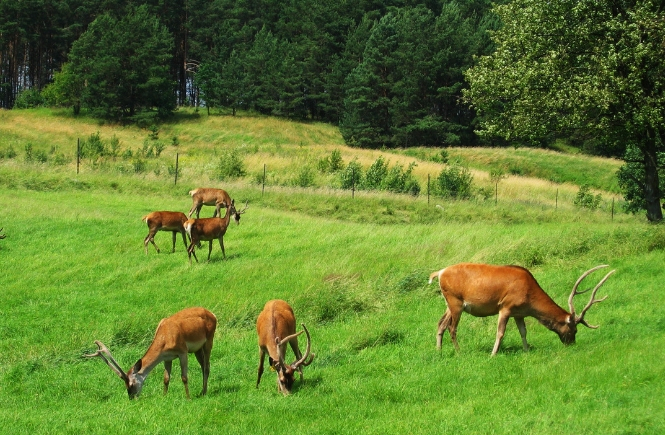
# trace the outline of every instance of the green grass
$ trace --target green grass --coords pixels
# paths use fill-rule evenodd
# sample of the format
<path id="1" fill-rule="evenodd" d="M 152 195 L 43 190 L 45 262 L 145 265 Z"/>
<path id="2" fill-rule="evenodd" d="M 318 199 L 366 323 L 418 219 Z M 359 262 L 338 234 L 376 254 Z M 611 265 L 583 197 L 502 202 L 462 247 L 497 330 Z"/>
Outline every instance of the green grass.
<path id="1" fill-rule="evenodd" d="M 662 351 L 665 344 L 662 283 L 665 278 L 665 227 L 645 223 L 644 217 L 595 211 L 518 201 L 501 203 L 431 201 L 397 195 L 343 192 L 326 189 L 299 189 L 269 186 L 262 195 L 261 187 L 242 180 L 226 185 L 236 201 L 251 201 L 239 226 L 231 225 L 224 240 L 228 259 L 223 262 L 219 246 L 213 246 L 212 261 L 189 265 L 181 240 L 170 254 L 171 234 L 157 233 L 160 255 L 150 245 L 147 257 L 141 245 L 148 229 L 140 218 L 151 210 L 188 210 L 192 202 L 186 192 L 198 183 L 193 173 L 176 186 L 163 177 L 119 173 L 100 168 L 75 175 L 71 170 L 7 159 L 0 161 L 0 224 L 8 238 L 0 240 L 0 256 L 3 272 L 0 311 L 0 427 L 15 433 L 365 433 L 491 433 L 502 434 L 617 433 L 662 433 L 665 429 L 665 391 Z M 579 331 L 576 346 L 562 346 L 557 336 L 532 319 L 526 319 L 531 352 L 524 353 L 516 326 L 510 321 L 499 355 L 490 357 L 498 319 L 463 315 L 457 335 L 461 349 L 457 354 L 446 334 L 441 352 L 435 349 L 436 325 L 446 306 L 436 287 L 426 284 L 430 272 L 461 261 L 520 264 L 529 267 L 545 290 L 563 307 L 576 277 L 596 264 L 608 264 L 617 271 L 599 292 L 610 297 L 590 310 L 586 318 L 600 329 Z M 100 361 L 81 357 L 95 349 L 94 340 L 102 340 L 126 369 L 145 353 L 160 319 L 188 306 L 205 306 L 218 316 L 208 396 L 198 397 L 202 375 L 194 357 L 189 360 L 192 400 L 186 401 L 176 362 L 168 395 L 163 396 L 161 365 L 148 377 L 140 399 L 129 402 L 122 382 Z M 305 381 L 286 399 L 276 391 L 275 374 L 266 370 L 259 389 L 255 389 L 258 352 L 254 322 L 265 301 L 275 298 L 287 299 L 310 331 L 316 359 L 304 372 Z M 182 147 L 202 151 L 205 147 L 183 141 Z M 171 128 L 184 128 L 199 121 L 193 119 Z M 201 216 L 213 213 L 207 206 Z"/>

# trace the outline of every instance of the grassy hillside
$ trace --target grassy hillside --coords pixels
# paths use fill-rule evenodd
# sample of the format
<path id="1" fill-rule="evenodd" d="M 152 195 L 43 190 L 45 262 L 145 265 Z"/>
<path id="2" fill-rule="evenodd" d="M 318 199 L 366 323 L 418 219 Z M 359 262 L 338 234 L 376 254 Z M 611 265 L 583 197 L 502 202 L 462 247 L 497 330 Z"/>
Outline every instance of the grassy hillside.
<path id="1" fill-rule="evenodd" d="M 160 129 L 160 138 L 176 133 L 180 144 L 166 148 L 154 165 L 180 152 L 187 168 L 176 186 L 166 174 L 119 172 L 120 158 L 94 166 L 87 161 L 77 177 L 74 164 L 26 162 L 22 153 L 28 140 L 37 148 L 62 150 L 77 137 L 100 131 L 102 137 L 118 136 L 122 147 L 141 147 L 149 132 L 66 119 L 50 112 L 0 112 L 0 149 L 15 148 L 17 157 L 0 159 L 0 224 L 8 238 L 0 240 L 3 274 L 0 310 L 0 426 L 16 433 L 368 433 L 661 433 L 665 427 L 662 349 L 665 344 L 662 315 L 665 250 L 665 229 L 637 216 L 579 209 L 564 197 L 577 191 L 575 184 L 552 184 L 560 189 L 559 204 L 539 201 L 550 181 L 515 176 L 500 182 L 499 187 L 524 193 L 504 193 L 497 204 L 484 200 L 454 201 L 378 193 L 340 191 L 325 185 L 306 189 L 275 183 L 264 190 L 249 177 L 223 184 L 237 201 L 250 201 L 240 226 L 231 225 L 225 238 L 226 262 L 215 244 L 210 262 L 189 264 L 181 240 L 171 255 L 169 234 L 157 233 L 158 255 L 151 246 L 145 256 L 142 242 L 148 230 L 140 217 L 155 209 L 188 210 L 191 204 L 187 190 L 206 183 L 222 184 L 207 175 L 220 148 L 242 146 L 258 148 L 255 154 L 272 166 L 285 165 L 275 177 L 290 177 L 289 155 L 313 160 L 339 148 L 347 161 L 355 157 L 371 163 L 379 153 L 344 148 L 335 130 L 326 125 L 295 125 L 274 120 L 193 116 Z M 573 283 L 584 270 L 602 263 L 618 270 L 599 292 L 609 298 L 591 309 L 586 318 L 600 329 L 580 329 L 575 346 L 563 346 L 555 335 L 533 319 L 526 319 L 531 351 L 524 353 L 514 321 L 509 324 L 499 356 L 489 357 L 496 332 L 496 317 L 476 318 L 463 314 L 458 333 L 461 352 L 455 352 L 446 334 L 441 352 L 435 349 L 436 324 L 446 307 L 436 287 L 427 285 L 428 273 L 461 261 L 519 264 L 528 267 L 556 302 L 564 306 Z M 186 401 L 176 362 L 168 395 L 162 396 L 162 367 L 148 377 L 140 399 L 129 402 L 122 382 L 101 361 L 82 358 L 101 339 L 126 369 L 146 351 L 159 320 L 187 306 L 205 306 L 217 315 L 218 327 L 213 348 L 209 394 L 200 398 L 201 372 L 194 357 L 189 358 L 191 401 Z M 286 299 L 311 332 L 316 359 L 304 372 L 305 379 L 287 399 L 276 392 L 275 373 L 265 372 L 259 389 L 255 388 L 258 353 L 254 322 L 265 301 L 275 298 Z M 440 170 L 443 166 L 423 156 L 418 167 Z M 394 160 L 416 157 L 384 154 Z M 213 214 L 207 206 L 201 215 Z"/>

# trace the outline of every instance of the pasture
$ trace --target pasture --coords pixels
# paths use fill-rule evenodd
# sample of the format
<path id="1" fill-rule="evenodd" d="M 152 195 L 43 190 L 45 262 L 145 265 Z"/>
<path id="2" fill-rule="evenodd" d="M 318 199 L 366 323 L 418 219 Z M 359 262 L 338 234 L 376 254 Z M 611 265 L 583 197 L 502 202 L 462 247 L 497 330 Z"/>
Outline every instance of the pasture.
<path id="1" fill-rule="evenodd" d="M 659 433 L 665 431 L 664 334 L 665 227 L 646 223 L 644 217 L 585 210 L 566 205 L 533 204 L 518 197 L 501 202 L 443 202 L 382 193 L 358 193 L 355 198 L 337 190 L 272 186 L 262 193 L 260 185 L 246 180 L 223 183 L 236 201 L 250 202 L 239 227 L 232 223 L 225 236 L 226 262 L 216 243 L 207 264 L 205 243 L 198 262 L 190 266 L 180 239 L 170 254 L 171 233 L 159 232 L 155 239 L 163 253 L 142 249 L 148 229 L 140 217 L 154 210 L 188 211 L 192 203 L 187 191 L 202 184 L 221 185 L 196 173 L 195 157 L 206 153 L 181 133 L 181 150 L 187 150 L 191 165 L 177 185 L 153 174 L 125 174 L 99 168 L 76 175 L 71 169 L 0 159 L 0 225 L 8 237 L 0 241 L 0 258 L 3 272 L 0 311 L 0 427 L 13 433 L 319 433 L 323 434 L 436 433 L 556 434 L 561 433 Z M 490 357 L 496 331 L 496 317 L 476 318 L 464 313 L 458 329 L 459 353 L 445 334 L 441 352 L 435 349 L 436 324 L 446 307 L 437 286 L 426 284 L 430 272 L 464 261 L 528 266 L 545 291 L 563 307 L 578 275 L 593 266 L 606 263 L 617 270 L 599 292 L 609 298 L 591 309 L 585 318 L 599 329 L 580 328 L 575 346 L 563 346 L 556 335 L 531 318 L 525 319 L 531 351 L 525 353 L 514 321 L 510 322 L 498 356 Z M 102 340 L 126 370 L 147 350 L 159 320 L 189 306 L 204 306 L 218 318 L 207 396 L 200 397 L 201 371 L 192 354 L 189 359 L 190 400 L 186 399 L 176 362 L 168 395 L 162 395 L 162 365 L 149 374 L 139 399 L 129 402 L 123 383 L 103 362 L 82 357 L 95 349 L 94 340 Z M 266 300 L 285 298 L 293 306 L 298 324 L 304 322 L 312 334 L 312 351 L 318 355 L 288 398 L 277 392 L 274 372 L 265 371 L 259 389 L 255 388 L 259 354 L 254 323 Z M 280 145 L 266 140 L 278 158 L 289 150 L 341 147 L 336 138 L 297 133 L 312 126 L 291 125 L 295 136 Z M 62 132 L 55 130 L 29 139 L 38 147 L 57 140 Z M 539 180 L 513 178 L 502 182 L 520 183 L 524 192 Z M 19 128 L 11 133 L 15 144 L 25 141 Z M 200 216 L 212 215 L 212 207 L 204 207 Z"/>

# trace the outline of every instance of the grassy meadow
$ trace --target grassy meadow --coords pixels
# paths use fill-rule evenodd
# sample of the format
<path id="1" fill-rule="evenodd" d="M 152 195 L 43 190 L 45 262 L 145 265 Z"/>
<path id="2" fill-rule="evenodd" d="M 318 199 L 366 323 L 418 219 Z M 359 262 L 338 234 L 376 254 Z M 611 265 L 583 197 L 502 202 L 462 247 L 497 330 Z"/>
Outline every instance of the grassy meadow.
<path id="1" fill-rule="evenodd" d="M 0 111 L 0 226 L 7 238 L 0 240 L 0 259 L 3 271 L 0 301 L 0 427 L 8 433 L 177 433 L 251 433 L 382 434 L 386 433 L 553 434 L 567 433 L 610 434 L 660 433 L 665 432 L 664 295 L 665 226 L 648 224 L 644 216 L 609 212 L 612 197 L 621 205 L 612 177 L 618 162 L 565 154 L 539 150 L 453 149 L 449 153 L 469 163 L 477 186 L 489 183 L 488 172 L 505 162 L 509 176 L 498 184 L 498 199 L 457 201 L 374 192 L 349 192 L 338 189 L 329 175 L 317 173 L 317 185 L 303 189 L 290 182 L 303 165 L 312 165 L 337 148 L 347 163 L 355 158 L 367 166 L 380 155 L 394 163 L 417 162 L 416 173 L 422 183 L 445 167 L 431 158 L 438 150 L 357 150 L 346 147 L 335 127 L 248 116 L 207 116 L 185 111 L 176 122 L 159 127 L 159 140 L 169 145 L 142 172 L 128 171 L 122 158 L 83 162 L 78 176 L 73 155 L 76 140 L 98 132 L 104 140 L 117 136 L 122 149 L 143 147 L 150 132 L 136 128 L 106 125 L 53 110 Z M 463 261 L 526 265 L 553 299 L 564 307 L 573 284 L 582 272 L 601 263 L 617 270 L 598 293 L 609 298 L 591 309 L 585 318 L 599 329 L 580 328 L 575 346 L 563 346 L 556 335 L 531 318 L 526 321 L 531 351 L 524 353 L 515 323 L 510 321 L 499 355 L 490 357 L 496 331 L 496 317 L 478 318 L 463 314 L 458 331 L 459 353 L 445 334 L 441 352 L 435 349 L 436 325 L 446 307 L 437 286 L 426 284 L 430 272 Z M 95 350 L 94 339 L 103 341 L 126 370 L 147 350 L 159 320 L 189 306 L 205 306 L 218 317 L 208 394 L 200 398 L 201 370 L 193 355 L 189 360 L 190 401 L 186 399 L 176 362 L 168 395 L 162 395 L 162 366 L 158 366 L 146 380 L 140 399 L 129 401 L 122 381 L 100 360 L 81 356 Z M 154 238 L 163 253 L 142 250 L 147 228 L 140 218 L 153 210 L 190 210 L 189 190 L 203 185 L 225 187 L 238 202 L 250 202 L 239 226 L 232 224 L 225 235 L 226 261 L 217 244 L 208 263 L 205 243 L 197 262 L 190 266 L 181 239 L 170 254 L 171 235 L 161 232 Z M 258 353 L 254 323 L 266 300 L 287 299 L 312 334 L 312 351 L 318 355 L 288 398 L 277 392 L 274 372 L 265 371 L 259 389 L 255 388 Z M 222 183 L 213 176 L 220 155 L 230 149 L 241 149 L 248 175 Z M 592 211 L 571 204 L 582 182 L 604 197 L 600 208 Z M 176 185 L 168 169 L 177 152 L 183 168 Z M 45 163 L 24 158 L 27 145 L 48 155 Z M 509 170 L 519 163 L 524 168 L 546 168 L 557 177 Z M 265 163 L 271 175 L 265 188 L 255 180 Z M 599 271 L 586 280 L 593 285 L 603 276 Z M 576 303 L 580 310 L 587 300 L 583 294 Z M 202 216 L 212 215 L 212 207 L 203 207 Z"/>

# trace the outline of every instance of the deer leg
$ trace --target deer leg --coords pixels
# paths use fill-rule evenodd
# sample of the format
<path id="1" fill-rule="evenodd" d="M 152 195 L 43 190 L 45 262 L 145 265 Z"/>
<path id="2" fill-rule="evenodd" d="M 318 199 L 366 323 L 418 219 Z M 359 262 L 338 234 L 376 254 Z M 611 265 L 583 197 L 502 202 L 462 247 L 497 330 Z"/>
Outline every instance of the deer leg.
<path id="1" fill-rule="evenodd" d="M 442 337 L 448 327 L 450 323 L 451 317 L 449 308 L 447 309 L 442 317 L 438 322 L 437 341 L 437 350 L 441 350 L 442 341 Z"/>
<path id="2" fill-rule="evenodd" d="M 209 243 L 209 248 L 208 263 L 210 260 L 212 248 L 212 240 L 210 240 Z"/>
<path id="3" fill-rule="evenodd" d="M 462 311 L 461 309 L 455 311 L 451 309 L 450 311 L 451 313 L 450 318 L 451 316 L 450 323 L 448 328 L 451 338 L 456 350 L 459 351 L 459 347 L 456 336 L 457 328 L 459 322 L 461 317 Z"/>
<path id="4" fill-rule="evenodd" d="M 144 240 L 144 245 L 146 256 L 148 252 L 148 250 L 147 245 L 151 242 L 159 254 L 160 250 L 154 241 L 154 237 L 157 231 L 153 231 L 151 230 Z"/>
<path id="5" fill-rule="evenodd" d="M 528 351 L 529 350 L 529 346 L 527 342 L 526 335 L 527 331 L 526 330 L 525 322 L 523 317 L 515 317 L 515 321 L 516 323 L 522 339 L 524 351 Z"/>
<path id="6" fill-rule="evenodd" d="M 188 378 L 187 374 L 188 370 L 188 356 L 186 352 L 180 355 L 179 358 L 181 370 L 181 378 L 184 385 L 187 399 L 190 399 L 190 396 L 188 384 Z"/>
<path id="7" fill-rule="evenodd" d="M 193 239 L 192 242 L 188 248 L 188 250 L 187 248 L 190 265 L 191 265 L 191 256 L 193 255 L 195 259 L 197 262 L 198 264 L 198 258 L 196 257 L 195 250 L 195 243 Z"/>
<path id="8" fill-rule="evenodd" d="M 221 249 L 223 254 L 223 258 L 226 259 L 225 251 L 223 243 L 223 236 L 220 236 L 219 241 Z M 212 244 L 212 240 L 210 243 Z"/>
<path id="9" fill-rule="evenodd" d="M 501 343 L 503 337 L 505 333 L 505 329 L 510 316 L 505 313 L 500 312 L 498 317 L 498 325 L 496 339 L 493 350 L 491 355 L 493 356 L 497 353 Z"/>
<path id="10" fill-rule="evenodd" d="M 203 376 L 203 388 L 201 394 L 203 397 L 207 392 L 207 385 L 209 373 L 209 350 L 207 354 L 205 345 L 195 353 L 195 355 L 201 367 Z"/>
<path id="11" fill-rule="evenodd" d="M 183 229 L 181 230 L 180 230 L 183 240 L 184 245 L 186 249 L 188 248 L 187 241 L 186 231 Z M 175 244 L 174 246 L 174 251 L 175 249 Z"/>
<path id="12" fill-rule="evenodd" d="M 168 360 L 170 361 L 164 361 L 164 369 L 165 367 L 164 376 L 164 393 L 165 395 L 168 391 L 172 366 L 172 360 Z"/>
<path id="13" fill-rule="evenodd" d="M 264 370 L 264 366 L 265 352 L 261 347 L 260 350 L 259 359 L 258 376 L 256 386 L 257 389 L 259 386 L 260 380 Z"/>
<path id="14" fill-rule="evenodd" d="M 172 231 L 172 240 L 173 244 L 172 253 L 176 252 L 175 251 L 176 239 L 176 235 L 177 237 L 176 231 Z"/>

